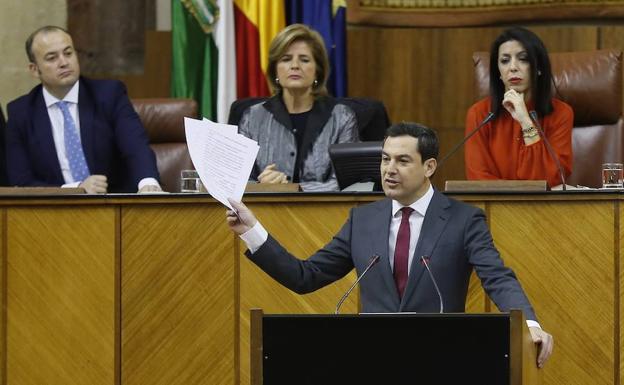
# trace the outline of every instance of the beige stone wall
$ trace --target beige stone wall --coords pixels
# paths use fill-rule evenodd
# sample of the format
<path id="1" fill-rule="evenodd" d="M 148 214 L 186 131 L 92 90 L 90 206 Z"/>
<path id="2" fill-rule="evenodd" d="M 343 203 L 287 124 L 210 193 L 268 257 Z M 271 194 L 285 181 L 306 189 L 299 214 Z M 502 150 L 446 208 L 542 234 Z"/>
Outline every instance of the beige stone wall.
<path id="1" fill-rule="evenodd" d="M 161 31 L 171 31 L 171 0 L 156 0 L 156 30 Z"/>
<path id="2" fill-rule="evenodd" d="M 2 65 L 0 65 L 0 104 L 6 115 L 6 104 L 17 97 L 26 93 L 38 82 L 30 76 L 27 70 L 27 60 L 24 48 L 24 43 L 29 34 L 37 28 L 44 25 L 58 25 L 66 28 L 67 20 L 67 6 L 65 0 L 2 0 L 2 12 L 0 12 L 0 47 L 2 47 Z"/>

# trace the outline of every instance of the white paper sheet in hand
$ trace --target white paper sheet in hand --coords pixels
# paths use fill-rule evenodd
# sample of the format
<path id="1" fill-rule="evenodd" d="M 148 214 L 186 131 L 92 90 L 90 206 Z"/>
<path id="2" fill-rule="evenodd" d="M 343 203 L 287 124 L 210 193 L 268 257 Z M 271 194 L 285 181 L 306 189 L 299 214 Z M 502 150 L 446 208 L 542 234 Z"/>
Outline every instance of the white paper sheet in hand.
<path id="1" fill-rule="evenodd" d="M 241 201 L 259 149 L 258 143 L 232 130 L 232 126 L 212 122 L 206 119 L 200 120 L 184 118 L 187 143 L 192 162 L 208 192 L 216 199 L 232 210 L 227 198 L 237 201 Z"/>
<path id="2" fill-rule="evenodd" d="M 213 125 L 217 125 L 220 130 L 220 132 L 225 134 L 232 135 L 239 135 L 238 132 L 238 126 L 234 125 L 224 124 L 215 123 L 204 117 L 202 120 L 204 122 L 208 122 L 208 124 Z"/>

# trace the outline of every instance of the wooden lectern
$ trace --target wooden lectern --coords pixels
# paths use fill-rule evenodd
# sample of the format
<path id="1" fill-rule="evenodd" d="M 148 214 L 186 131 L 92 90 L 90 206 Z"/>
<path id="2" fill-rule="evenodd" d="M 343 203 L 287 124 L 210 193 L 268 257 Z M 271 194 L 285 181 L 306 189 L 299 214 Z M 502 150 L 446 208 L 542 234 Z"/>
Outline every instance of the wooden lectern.
<path id="1" fill-rule="evenodd" d="M 509 313 L 465 314 L 422 314 L 408 313 L 341 315 L 266 315 L 259 309 L 251 309 L 251 385 L 298 384 L 504 384 L 516 385 L 541 383 L 541 374 L 536 365 L 536 351 L 521 311 L 513 310 Z"/>

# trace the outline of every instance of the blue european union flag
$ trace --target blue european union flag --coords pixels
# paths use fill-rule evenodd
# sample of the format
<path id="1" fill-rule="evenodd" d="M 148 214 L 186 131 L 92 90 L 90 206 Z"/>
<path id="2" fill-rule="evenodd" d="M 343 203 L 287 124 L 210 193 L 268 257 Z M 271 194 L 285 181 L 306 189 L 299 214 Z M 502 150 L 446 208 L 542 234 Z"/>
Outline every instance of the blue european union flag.
<path id="1" fill-rule="evenodd" d="M 346 59 L 346 10 L 344 6 L 337 6 L 334 14 L 332 0 L 285 0 L 285 5 L 287 21 L 288 25 L 296 23 L 303 23 L 318 31 L 323 38 L 328 54 L 331 68 L 327 86 L 330 93 L 337 97 L 342 97 L 347 96 Z M 344 3 L 344 1 L 338 1 L 338 3 Z"/>

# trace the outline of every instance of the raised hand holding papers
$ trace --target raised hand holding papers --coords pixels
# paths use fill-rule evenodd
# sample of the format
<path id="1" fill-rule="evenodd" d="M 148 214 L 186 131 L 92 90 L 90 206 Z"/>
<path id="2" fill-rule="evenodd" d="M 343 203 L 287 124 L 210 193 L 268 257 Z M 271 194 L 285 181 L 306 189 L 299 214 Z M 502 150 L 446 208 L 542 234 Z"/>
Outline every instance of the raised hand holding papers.
<path id="1" fill-rule="evenodd" d="M 227 198 L 240 202 L 244 192 L 259 149 L 257 142 L 237 133 L 237 126 L 216 123 L 207 119 L 199 120 L 185 117 L 184 121 L 187 144 L 192 162 L 209 194 L 229 208 L 234 210 Z"/>

